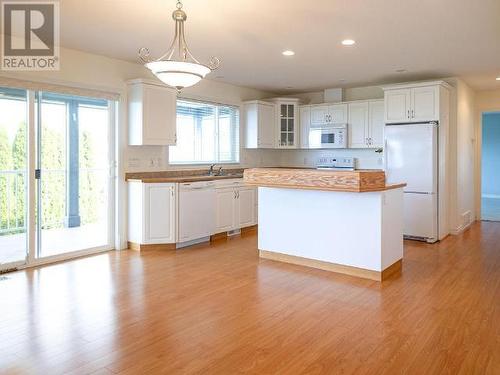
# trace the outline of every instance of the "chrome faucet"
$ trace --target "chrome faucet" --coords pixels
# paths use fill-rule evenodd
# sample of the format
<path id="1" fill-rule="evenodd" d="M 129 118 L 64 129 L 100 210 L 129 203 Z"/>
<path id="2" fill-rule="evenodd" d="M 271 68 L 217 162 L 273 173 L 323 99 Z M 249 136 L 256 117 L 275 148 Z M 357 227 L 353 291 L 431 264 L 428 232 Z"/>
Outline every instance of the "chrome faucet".
<path id="1" fill-rule="evenodd" d="M 214 170 L 214 168 L 216 164 L 212 164 L 210 167 L 208 172 L 209 176 L 211 176 L 215 175 Z"/>

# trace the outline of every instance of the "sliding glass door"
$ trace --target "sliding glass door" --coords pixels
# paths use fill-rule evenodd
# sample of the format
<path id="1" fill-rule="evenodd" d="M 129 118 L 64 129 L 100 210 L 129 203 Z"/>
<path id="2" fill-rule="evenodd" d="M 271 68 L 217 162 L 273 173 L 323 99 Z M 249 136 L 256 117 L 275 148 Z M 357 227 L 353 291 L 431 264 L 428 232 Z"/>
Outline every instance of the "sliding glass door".
<path id="1" fill-rule="evenodd" d="M 28 168 L 27 157 L 27 92 L 24 90 L 0 88 L 0 270 L 7 269 L 26 262 L 28 245 L 27 228 L 28 207 L 27 196 L 27 172 Z"/>
<path id="2" fill-rule="evenodd" d="M 61 95 L 42 92 L 38 101 L 40 110 L 38 132 L 38 193 L 37 219 L 38 225 L 38 257 L 47 257 L 89 249 L 103 248 L 110 245 L 110 225 L 112 212 L 109 192 L 111 172 L 110 151 L 110 110 L 107 100 L 101 100 Z"/>
<path id="3" fill-rule="evenodd" d="M 114 206 L 113 161 L 114 149 L 113 138 L 114 104 L 106 100 L 41 92 L 29 92 L 22 90 L 0 89 L 0 269 L 18 264 L 57 260 L 91 252 L 113 248 Z M 33 150 L 32 164 L 27 161 L 28 149 Z M 27 195 L 28 186 L 32 187 L 34 194 Z M 33 108 L 33 116 L 28 116 L 29 108 Z M 33 219 L 28 226 L 30 214 Z"/>

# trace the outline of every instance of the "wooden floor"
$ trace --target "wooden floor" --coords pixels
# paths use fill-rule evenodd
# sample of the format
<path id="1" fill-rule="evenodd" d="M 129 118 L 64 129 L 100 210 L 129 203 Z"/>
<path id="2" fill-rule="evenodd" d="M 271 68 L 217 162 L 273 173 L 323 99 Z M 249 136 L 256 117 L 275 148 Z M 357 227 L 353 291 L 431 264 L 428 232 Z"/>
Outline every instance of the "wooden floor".
<path id="1" fill-rule="evenodd" d="M 451 236 L 437 245 L 406 242 L 403 274 L 382 284 L 307 268 L 257 259 L 256 235 L 233 239 L 211 246 L 206 245 L 174 252 L 153 252 L 141 255 L 131 251 L 115 252 L 7 275 L 7 279 L 0 282 L 0 372 L 9 374 L 110 373 L 145 374 L 235 374 L 239 373 L 276 374 L 500 374 L 500 223 L 478 223 L 460 237 Z"/>

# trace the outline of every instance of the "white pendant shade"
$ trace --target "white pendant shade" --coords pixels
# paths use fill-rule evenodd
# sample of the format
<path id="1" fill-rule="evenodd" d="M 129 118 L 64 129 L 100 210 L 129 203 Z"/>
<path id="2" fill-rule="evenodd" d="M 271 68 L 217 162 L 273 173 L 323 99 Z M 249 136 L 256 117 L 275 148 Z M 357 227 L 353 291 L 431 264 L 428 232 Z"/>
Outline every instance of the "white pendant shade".
<path id="1" fill-rule="evenodd" d="M 156 61 L 145 64 L 161 81 L 170 86 L 179 89 L 192 86 L 199 82 L 202 79 L 211 71 L 208 67 L 201 64 L 186 62 L 162 60 L 164 61 Z"/>
<path id="2" fill-rule="evenodd" d="M 197 83 L 213 70 L 218 68 L 220 61 L 217 57 L 212 57 L 207 65 L 203 65 L 193 56 L 189 50 L 185 39 L 184 30 L 184 23 L 187 19 L 187 15 L 182 9 L 182 2 L 178 0 L 176 7 L 177 9 L 172 13 L 172 17 L 175 22 L 175 34 L 174 39 L 168 51 L 160 58 L 152 61 L 149 57 L 150 53 L 146 47 L 139 50 L 139 57 L 145 62 L 145 66 L 152 71 L 154 75 L 167 85 L 174 87 L 179 91 L 184 88 L 192 86 Z"/>

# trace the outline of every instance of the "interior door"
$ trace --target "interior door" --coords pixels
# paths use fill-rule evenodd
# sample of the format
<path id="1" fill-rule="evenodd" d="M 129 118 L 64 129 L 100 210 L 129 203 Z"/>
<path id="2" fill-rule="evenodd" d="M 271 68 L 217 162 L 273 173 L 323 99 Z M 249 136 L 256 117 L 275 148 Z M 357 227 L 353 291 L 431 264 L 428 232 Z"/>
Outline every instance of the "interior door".
<path id="1" fill-rule="evenodd" d="M 26 263 L 28 250 L 28 211 L 29 207 L 28 190 L 28 173 L 29 169 L 28 152 L 28 138 L 27 113 L 28 107 L 27 90 L 0 88 L 0 271 L 16 267 Z"/>
<path id="2" fill-rule="evenodd" d="M 437 126 L 430 124 L 409 124 L 407 125 L 394 125 L 386 126 L 385 132 L 386 142 L 385 156 L 386 158 L 386 177 L 388 183 L 406 183 L 405 192 L 435 193 L 437 189 Z"/>

